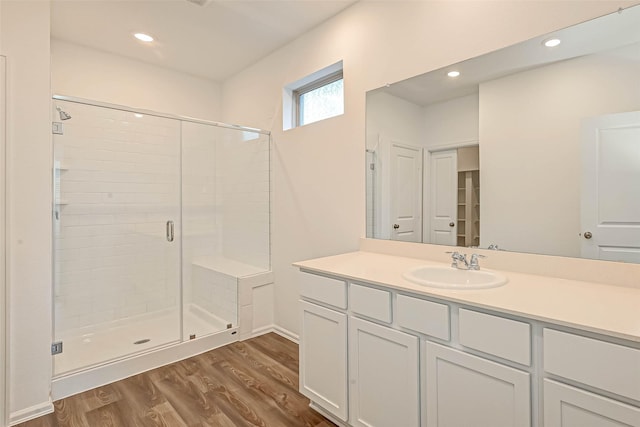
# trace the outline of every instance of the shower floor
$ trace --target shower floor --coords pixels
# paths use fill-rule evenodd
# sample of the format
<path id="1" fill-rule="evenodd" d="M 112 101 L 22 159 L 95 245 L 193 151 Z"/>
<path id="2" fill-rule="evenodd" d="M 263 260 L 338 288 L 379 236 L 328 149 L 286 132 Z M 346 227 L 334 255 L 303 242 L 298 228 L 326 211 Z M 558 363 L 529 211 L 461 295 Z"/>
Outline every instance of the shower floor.
<path id="1" fill-rule="evenodd" d="M 132 320 L 124 325 L 92 331 L 83 330 L 83 333 L 73 334 L 62 337 L 63 345 L 63 353 L 54 356 L 54 376 L 66 374 L 85 369 L 92 366 L 102 364 L 174 342 L 178 342 L 180 338 L 179 323 L 179 315 L 177 311 L 165 312 L 156 315 Z M 226 329 L 227 322 L 208 315 L 206 319 L 196 313 L 200 310 L 185 307 L 184 314 L 184 339 L 188 340 L 190 335 L 194 334 L 199 337 L 217 332 Z M 135 344 L 140 341 L 146 341 L 141 343 Z"/>

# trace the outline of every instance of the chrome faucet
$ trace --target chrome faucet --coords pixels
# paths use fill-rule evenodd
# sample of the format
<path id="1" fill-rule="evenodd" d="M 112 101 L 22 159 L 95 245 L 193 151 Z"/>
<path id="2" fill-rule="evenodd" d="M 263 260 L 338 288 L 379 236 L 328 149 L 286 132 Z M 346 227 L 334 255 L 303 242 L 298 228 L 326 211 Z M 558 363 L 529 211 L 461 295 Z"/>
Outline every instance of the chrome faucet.
<path id="1" fill-rule="evenodd" d="M 462 254 L 456 251 L 452 252 L 448 252 L 446 253 L 451 253 L 452 262 L 451 266 L 452 268 L 463 269 L 457 264 L 460 262 L 464 263 L 464 269 L 469 269 L 469 262 L 468 262 L 465 254 Z"/>
<path id="2" fill-rule="evenodd" d="M 484 255 L 476 254 L 472 254 L 471 257 L 469 264 L 469 270 L 480 270 L 479 261 L 478 263 L 478 258 L 486 258 L 486 256 Z"/>
<path id="3" fill-rule="evenodd" d="M 467 255 L 456 252 L 445 252 L 451 254 L 452 262 L 451 267 L 453 268 L 467 270 L 480 270 L 479 262 L 479 258 L 485 258 L 486 256 L 478 254 L 472 254 L 469 262 L 467 259 Z M 463 263 L 465 267 L 458 265 L 459 261 Z"/>

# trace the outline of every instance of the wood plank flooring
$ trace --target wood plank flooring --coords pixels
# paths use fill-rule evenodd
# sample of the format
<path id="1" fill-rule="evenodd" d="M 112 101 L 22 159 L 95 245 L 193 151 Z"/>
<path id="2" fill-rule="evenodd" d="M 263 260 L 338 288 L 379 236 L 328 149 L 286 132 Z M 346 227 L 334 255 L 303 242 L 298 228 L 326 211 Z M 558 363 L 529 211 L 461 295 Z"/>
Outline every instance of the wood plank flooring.
<path id="1" fill-rule="evenodd" d="M 256 338 L 233 344 L 178 362 L 55 402 L 55 413 L 18 425 L 18 427 L 150 427 L 160 426 L 175 427 L 197 426 L 226 427 L 246 426 L 275 427 L 305 426 L 314 427 L 334 427 L 332 423 L 308 407 L 309 400 L 298 393 L 298 345 L 274 333 L 270 333 Z"/>

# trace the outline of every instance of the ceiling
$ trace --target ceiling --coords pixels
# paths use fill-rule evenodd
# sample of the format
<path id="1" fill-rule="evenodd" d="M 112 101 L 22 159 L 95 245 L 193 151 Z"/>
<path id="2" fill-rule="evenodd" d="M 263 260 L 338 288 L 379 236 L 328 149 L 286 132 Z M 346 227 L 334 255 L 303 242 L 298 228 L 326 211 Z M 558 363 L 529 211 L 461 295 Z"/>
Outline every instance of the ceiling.
<path id="1" fill-rule="evenodd" d="M 223 81 L 353 4 L 358 0 L 52 0 L 51 31 L 52 38 L 74 43 L 217 81 Z M 146 44 L 133 38 L 135 32 L 148 33 L 156 39 L 153 43 Z"/>

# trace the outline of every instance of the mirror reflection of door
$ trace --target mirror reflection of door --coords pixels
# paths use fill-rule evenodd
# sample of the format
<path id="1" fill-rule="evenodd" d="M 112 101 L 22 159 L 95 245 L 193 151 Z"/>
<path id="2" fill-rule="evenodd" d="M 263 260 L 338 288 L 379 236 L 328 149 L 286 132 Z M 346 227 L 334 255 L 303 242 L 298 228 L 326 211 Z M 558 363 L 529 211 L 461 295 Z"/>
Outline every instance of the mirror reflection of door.
<path id="1" fill-rule="evenodd" d="M 457 200 L 457 150 L 451 150 L 432 152 L 430 156 L 429 189 L 429 197 L 428 210 L 430 219 L 429 222 L 429 243 L 456 246 Z"/>
<path id="2" fill-rule="evenodd" d="M 640 112 L 631 112 L 607 115 L 585 120 L 583 124 L 582 152 L 583 164 L 582 195 L 581 200 L 581 256 L 594 259 L 640 263 Z"/>
<path id="3" fill-rule="evenodd" d="M 429 164 L 429 169 L 425 174 L 425 199 L 424 212 L 428 213 L 424 226 L 425 243 L 441 244 L 453 246 L 476 247 L 480 244 L 480 186 L 479 153 L 478 145 L 474 145 L 440 151 L 425 152 L 425 163 Z"/>
<path id="4" fill-rule="evenodd" d="M 422 148 L 416 147 L 391 141 L 390 154 L 390 192 L 389 196 L 390 206 L 390 234 L 392 240 L 397 240 L 415 242 L 422 242 Z"/>

